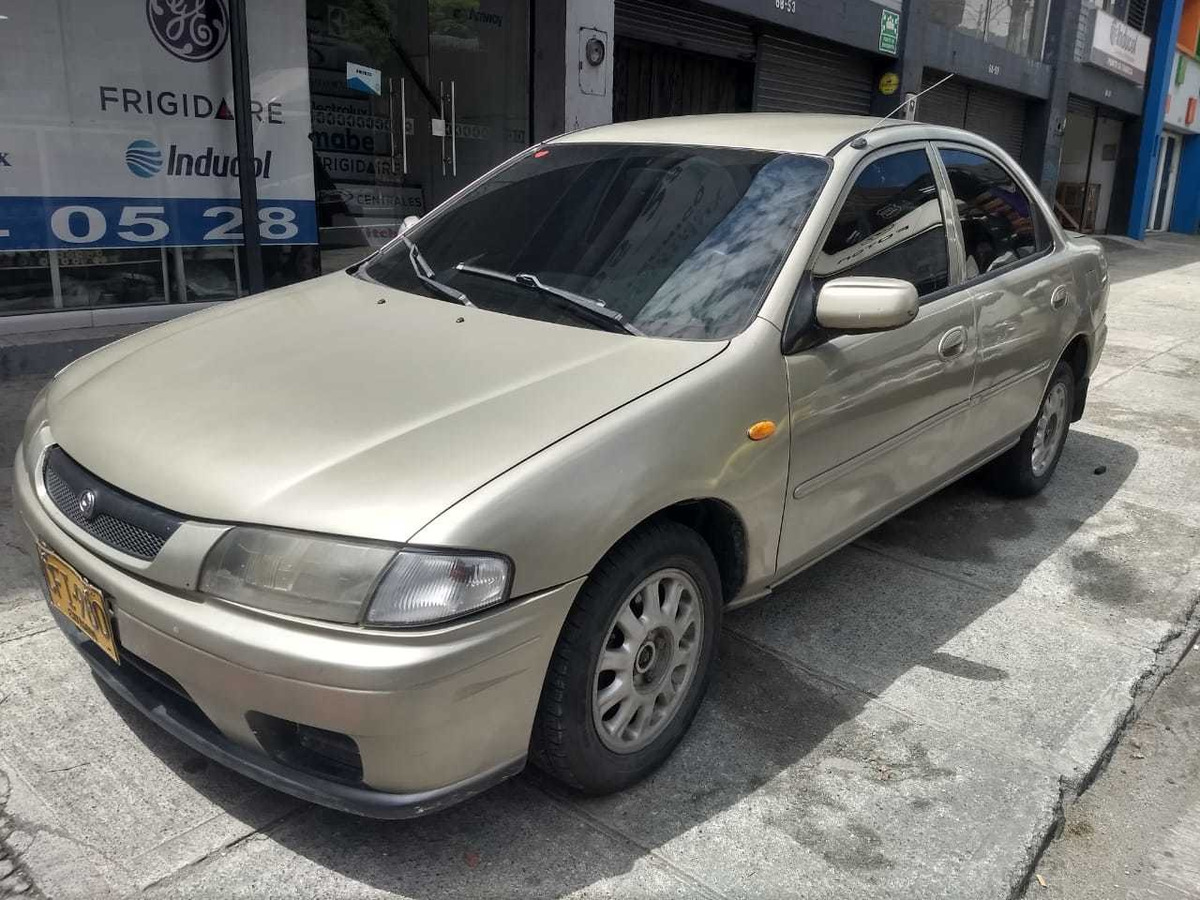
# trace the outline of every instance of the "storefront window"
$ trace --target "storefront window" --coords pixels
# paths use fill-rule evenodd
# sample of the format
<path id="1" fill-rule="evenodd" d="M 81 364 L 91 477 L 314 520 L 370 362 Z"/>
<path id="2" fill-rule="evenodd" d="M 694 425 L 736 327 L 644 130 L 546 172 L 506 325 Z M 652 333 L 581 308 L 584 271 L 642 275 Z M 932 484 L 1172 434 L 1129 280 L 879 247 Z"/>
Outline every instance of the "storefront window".
<path id="1" fill-rule="evenodd" d="M 45 251 L 26 252 L 0 252 L 0 316 L 13 312 L 34 311 L 50 311 L 56 308 L 56 295 L 49 253 Z"/>
<path id="2" fill-rule="evenodd" d="M 1124 123 L 1120 119 L 1106 116 L 1092 109 L 1079 108 L 1068 113 L 1059 162 L 1059 176 L 1056 188 L 1055 210 L 1060 222 L 1069 229 L 1089 233 L 1104 233 L 1107 229 L 1108 212 L 1119 165 L 1118 157 Z"/>
<path id="3" fill-rule="evenodd" d="M 251 128 L 258 209 L 246 211 L 239 186 L 229 2 L 225 0 L 9 0 L 0 30 L 0 274 L 0 316 L 226 300 L 249 291 L 244 228 L 259 232 L 265 287 L 276 287 L 348 266 L 394 237 L 406 216 L 422 214 L 529 144 L 529 4 L 524 0 L 257 0 L 246 3 Z"/>
<path id="4" fill-rule="evenodd" d="M 1041 57 L 1049 7 L 1049 0 L 931 0 L 930 14 L 933 21 L 1003 48 L 1011 52 L 1037 59 Z"/>
<path id="5" fill-rule="evenodd" d="M 247 215 L 241 203 L 234 121 L 229 10 L 224 0 L 9 0 L 0 27 L 0 289 L 0 316 L 230 299 L 244 292 L 243 229 L 259 230 L 270 284 L 316 275 L 316 206 L 314 198 L 305 19 L 301 0 L 259 0 L 246 4 L 253 77 L 250 108 L 259 209 Z"/>

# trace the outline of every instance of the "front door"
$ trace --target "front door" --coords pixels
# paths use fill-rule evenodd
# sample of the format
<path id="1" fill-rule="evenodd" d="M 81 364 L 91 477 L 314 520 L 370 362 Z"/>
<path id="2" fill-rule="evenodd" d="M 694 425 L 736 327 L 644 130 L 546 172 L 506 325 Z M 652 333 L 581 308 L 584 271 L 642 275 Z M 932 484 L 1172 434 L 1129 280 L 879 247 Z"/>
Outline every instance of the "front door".
<path id="1" fill-rule="evenodd" d="M 971 394 L 976 338 L 971 296 L 955 288 L 959 267 L 957 244 L 952 255 L 937 180 L 925 145 L 912 145 L 871 156 L 857 174 L 803 283 L 792 315 L 806 318 L 797 351 L 787 357 L 791 410 L 792 450 L 779 562 L 784 574 L 815 559 L 913 501 L 946 479 L 971 453 L 961 427 Z M 813 304 L 822 284 L 835 276 L 870 275 L 900 278 L 916 284 L 921 303 L 916 319 L 897 330 L 864 335 L 823 333 L 813 318 Z"/>
<path id="2" fill-rule="evenodd" d="M 1180 140 L 1175 134 L 1163 133 L 1160 145 L 1160 157 L 1148 231 L 1161 231 L 1169 228 L 1178 169 L 1179 148 Z"/>

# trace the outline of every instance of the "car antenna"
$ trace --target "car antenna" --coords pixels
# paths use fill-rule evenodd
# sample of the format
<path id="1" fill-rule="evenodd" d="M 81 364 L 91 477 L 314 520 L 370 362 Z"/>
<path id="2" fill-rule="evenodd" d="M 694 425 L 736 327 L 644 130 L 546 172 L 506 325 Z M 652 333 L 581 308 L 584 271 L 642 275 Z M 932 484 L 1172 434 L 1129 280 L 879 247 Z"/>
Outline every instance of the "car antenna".
<path id="1" fill-rule="evenodd" d="M 934 84 L 912 96 L 907 98 L 897 107 L 874 123 L 871 128 L 851 142 L 851 146 L 856 149 L 861 149 L 866 146 L 866 138 L 881 126 L 889 118 L 905 108 L 910 102 L 915 100 L 927 93 L 932 91 L 953 77 L 952 73 L 945 76 Z"/>

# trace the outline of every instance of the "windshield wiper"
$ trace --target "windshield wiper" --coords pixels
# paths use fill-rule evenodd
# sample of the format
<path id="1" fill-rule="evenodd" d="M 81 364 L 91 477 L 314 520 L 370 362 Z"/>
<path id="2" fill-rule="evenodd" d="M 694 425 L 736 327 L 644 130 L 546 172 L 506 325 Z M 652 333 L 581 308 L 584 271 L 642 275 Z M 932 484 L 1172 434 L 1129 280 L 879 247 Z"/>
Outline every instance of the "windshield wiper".
<path id="1" fill-rule="evenodd" d="M 421 281 L 437 292 L 464 306 L 475 307 L 466 294 L 433 278 L 434 271 L 423 256 L 415 243 L 410 239 L 401 234 L 400 239 L 409 249 L 409 259 L 414 272 Z"/>
<path id="2" fill-rule="evenodd" d="M 581 313 L 594 323 L 613 330 L 623 331 L 633 335 L 644 336 L 643 332 L 627 321 L 621 313 L 605 306 L 602 302 L 559 288 L 544 283 L 535 275 L 527 273 L 510 274 L 465 263 L 460 263 L 455 266 L 456 270 L 481 277 L 512 283 L 541 293 L 548 297 L 554 298 L 573 312 Z"/>

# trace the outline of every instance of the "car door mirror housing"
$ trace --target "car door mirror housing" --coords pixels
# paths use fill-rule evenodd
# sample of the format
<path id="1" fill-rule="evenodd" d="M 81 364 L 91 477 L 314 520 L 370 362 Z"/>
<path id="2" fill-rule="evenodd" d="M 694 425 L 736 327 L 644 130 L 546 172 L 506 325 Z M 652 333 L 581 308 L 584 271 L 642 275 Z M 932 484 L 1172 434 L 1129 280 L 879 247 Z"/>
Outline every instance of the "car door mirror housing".
<path id="1" fill-rule="evenodd" d="M 416 215 L 408 215 L 403 218 L 399 232 L 401 234 L 406 232 L 419 222 L 420 217 Z"/>
<path id="2" fill-rule="evenodd" d="M 816 319 L 818 324 L 826 329 L 843 332 L 859 333 L 891 330 L 907 324 L 916 317 L 919 307 L 917 290 L 913 284 L 904 280 L 881 277 L 858 277 L 852 276 L 832 279 L 822 286 L 816 302 Z"/>

